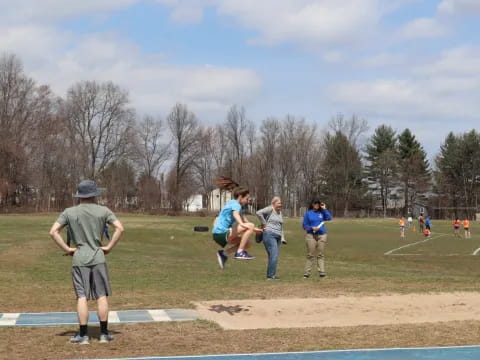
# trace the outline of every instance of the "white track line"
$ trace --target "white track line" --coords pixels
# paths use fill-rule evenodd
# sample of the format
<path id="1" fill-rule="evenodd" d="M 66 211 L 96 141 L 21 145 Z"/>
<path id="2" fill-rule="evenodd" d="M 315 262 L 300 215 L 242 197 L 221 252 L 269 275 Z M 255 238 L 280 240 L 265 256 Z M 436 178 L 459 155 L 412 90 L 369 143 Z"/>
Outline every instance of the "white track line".
<path id="1" fill-rule="evenodd" d="M 449 234 L 440 234 L 442 235 L 434 236 L 430 237 L 424 240 L 412 243 L 407 244 L 397 248 L 391 250 L 384 253 L 384 255 L 390 255 L 395 252 L 401 249 L 402 249 L 419 244 L 428 242 L 428 241 L 439 238 L 440 237 L 446 236 Z"/>
<path id="2" fill-rule="evenodd" d="M 0 326 L 14 326 L 20 315 L 20 313 L 4 313 L 2 317 L 0 319 Z"/>
<path id="3" fill-rule="evenodd" d="M 112 324 L 115 323 L 119 323 L 121 322 L 118 315 L 117 311 L 109 311 L 108 316 L 108 322 Z"/>
<path id="4" fill-rule="evenodd" d="M 159 309 L 161 310 L 148 310 L 149 313 L 153 320 L 157 322 L 168 321 L 172 321 L 171 317 L 167 314 L 165 310 Z"/>
<path id="5" fill-rule="evenodd" d="M 480 253 L 480 248 L 477 249 L 471 254 L 475 256 L 478 255 L 479 251 Z"/>

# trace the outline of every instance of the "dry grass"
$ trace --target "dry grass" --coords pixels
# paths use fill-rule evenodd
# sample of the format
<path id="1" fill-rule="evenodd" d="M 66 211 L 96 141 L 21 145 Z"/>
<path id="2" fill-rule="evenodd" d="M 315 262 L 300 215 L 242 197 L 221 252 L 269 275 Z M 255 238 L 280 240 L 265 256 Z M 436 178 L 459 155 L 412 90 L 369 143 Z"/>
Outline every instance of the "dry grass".
<path id="1" fill-rule="evenodd" d="M 82 346 L 68 344 L 68 339 L 73 333 L 70 328 L 20 328 L 0 329 L 0 354 L 8 354 L 7 359 L 31 359 L 104 358 L 135 356 L 168 356 L 179 355 L 303 351 L 337 349 L 405 347 L 463 345 L 478 344 L 478 336 L 480 328 L 480 322 L 450 322 L 434 324 L 378 326 L 331 328 L 279 329 L 247 331 L 225 331 L 205 321 L 200 321 L 193 323 L 177 323 L 121 325 L 112 327 L 117 339 L 110 344 L 99 344 L 95 338 L 91 340 L 91 344 Z M 98 336 L 98 329 L 92 327 L 89 332 L 93 336 Z"/>
<path id="2" fill-rule="evenodd" d="M 251 251 L 258 259 L 247 263 L 229 261 L 226 271 L 219 271 L 215 257 L 215 246 L 208 233 L 192 233 L 193 225 L 211 225 L 211 219 L 143 216 L 120 216 L 127 230 L 124 238 L 108 259 L 113 291 L 111 306 L 113 310 L 147 308 L 191 307 L 191 301 L 228 299 L 310 297 L 391 293 L 477 291 L 480 274 L 480 263 L 477 258 L 469 255 L 480 243 L 475 231 L 473 240 L 454 240 L 446 237 L 426 244 L 422 251 L 430 255 L 410 257 L 384 257 L 383 252 L 420 238 L 414 233 L 406 240 L 398 240 L 397 221 L 337 221 L 329 225 L 330 235 L 327 251 L 328 279 L 302 279 L 305 252 L 300 220 L 292 219 L 287 222 L 288 245 L 281 248 L 279 274 L 283 281 L 265 282 L 266 261 L 263 246 L 255 245 Z M 0 328 L 0 354 L 8 354 L 9 359 L 84 358 L 285 351 L 373 347 L 477 344 L 480 326 L 479 322 L 456 322 L 420 325 L 376 326 L 346 328 L 239 331 L 224 331 L 213 325 L 202 321 L 196 323 L 119 325 L 111 328 L 119 332 L 114 343 L 103 347 L 95 341 L 88 347 L 77 347 L 66 344 L 75 327 L 51 328 Z M 70 259 L 62 256 L 46 234 L 56 215 L 36 216 L 0 216 L 0 312 L 74 311 L 74 298 L 70 277 Z M 436 224 L 436 230 L 450 231 L 450 223 Z M 447 256 L 453 251 L 462 255 Z"/>

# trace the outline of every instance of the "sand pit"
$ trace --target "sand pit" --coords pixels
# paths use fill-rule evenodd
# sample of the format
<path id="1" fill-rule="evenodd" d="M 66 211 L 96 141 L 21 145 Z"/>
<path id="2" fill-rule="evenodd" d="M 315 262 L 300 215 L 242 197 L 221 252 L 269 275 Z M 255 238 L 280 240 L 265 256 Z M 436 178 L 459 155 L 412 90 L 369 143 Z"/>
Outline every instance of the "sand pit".
<path id="1" fill-rule="evenodd" d="M 195 303 L 201 318 L 216 322 L 225 329 L 233 329 L 237 330 L 248 329 L 322 327 L 338 327 L 368 325 L 411 324 L 452 321 L 475 320 L 480 320 L 480 293 L 474 292 L 459 292 L 453 293 L 394 295 L 385 295 L 358 297 L 350 296 L 344 296 L 329 298 L 291 299 L 210 301 Z"/>

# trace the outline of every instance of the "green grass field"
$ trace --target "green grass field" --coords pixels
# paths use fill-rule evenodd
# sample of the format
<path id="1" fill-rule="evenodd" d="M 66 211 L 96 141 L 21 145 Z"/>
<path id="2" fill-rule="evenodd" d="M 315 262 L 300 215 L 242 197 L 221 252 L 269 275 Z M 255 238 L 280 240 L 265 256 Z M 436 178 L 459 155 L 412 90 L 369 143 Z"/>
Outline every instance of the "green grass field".
<path id="1" fill-rule="evenodd" d="M 272 283 L 265 281 L 266 255 L 263 245 L 254 244 L 251 253 L 257 257 L 254 261 L 244 262 L 230 259 L 224 272 L 219 269 L 215 257 L 216 245 L 211 239 L 210 233 L 196 233 L 192 231 L 194 225 L 211 225 L 211 218 L 138 216 L 120 215 L 127 231 L 121 241 L 108 258 L 109 269 L 113 288 L 112 305 L 117 309 L 171 307 L 189 307 L 193 300 L 282 297 L 297 296 L 304 297 L 334 295 L 341 293 L 360 293 L 472 290 L 477 288 L 476 280 L 480 277 L 480 258 L 471 255 L 480 245 L 480 237 L 476 235 L 473 225 L 473 239 L 454 239 L 450 222 L 435 222 L 431 241 L 400 249 L 391 256 L 384 255 L 388 250 L 426 239 L 419 234 L 407 231 L 407 239 L 400 239 L 396 220 L 337 220 L 328 224 L 329 235 L 327 251 L 327 279 L 302 279 L 305 252 L 301 219 L 288 219 L 286 226 L 288 245 L 282 246 L 278 274 L 283 281 Z M 3 258 L 0 264 L 1 310 L 14 312 L 68 310 L 72 307 L 73 293 L 70 280 L 70 258 L 61 256 L 61 252 L 48 237 L 49 227 L 56 217 L 52 215 L 0 216 L 0 250 Z"/>
<path id="2" fill-rule="evenodd" d="M 389 256 L 384 253 L 407 244 L 425 240 L 420 234 L 407 231 L 407 239 L 400 239 L 397 220 L 336 220 L 328 224 L 329 235 L 326 260 L 328 279 L 313 277 L 306 280 L 302 278 L 305 259 L 305 249 L 301 219 L 287 219 L 286 234 L 288 245 L 282 246 L 278 271 L 281 281 L 265 281 L 266 255 L 263 245 L 254 244 L 250 252 L 257 257 L 252 261 L 237 261 L 230 259 L 224 272 L 219 269 L 215 254 L 217 248 L 209 233 L 192 232 L 194 224 L 211 226 L 212 218 L 178 217 L 163 217 L 119 214 L 126 229 L 123 239 L 107 258 L 112 285 L 111 307 L 116 310 L 145 308 L 192 307 L 191 301 L 204 300 L 325 296 L 438 291 L 477 291 L 480 274 L 480 257 L 470 255 L 480 246 L 480 236 L 476 234 L 477 224 L 472 224 L 472 239 L 455 239 L 450 221 L 434 221 L 433 237 L 428 241 L 401 249 Z M 0 312 L 75 311 L 75 301 L 70 278 L 70 258 L 62 256 L 62 252 L 47 235 L 56 215 L 44 215 L 18 215 L 0 216 Z M 226 347 L 241 335 L 224 331 L 214 325 L 200 321 L 193 324 L 128 325 L 123 345 L 116 345 L 116 352 L 89 350 L 83 353 L 66 346 L 66 338 L 53 329 L 0 329 L 0 352 L 3 345 L 13 351 L 18 336 L 38 336 L 57 335 L 52 343 L 62 347 L 53 351 L 46 345 L 40 345 L 33 339 L 24 346 L 20 357 L 28 357 L 29 351 L 40 346 L 40 352 L 61 357 L 149 355 L 244 351 L 251 348 L 210 348 L 206 342 L 209 337 L 222 336 Z M 258 334 L 265 344 L 254 342 L 254 348 L 261 351 L 276 350 L 306 350 L 347 346 L 341 340 L 324 344 L 307 334 L 306 330 L 293 329 L 250 332 Z M 398 328 L 372 327 L 352 336 L 352 346 L 384 346 L 364 337 L 369 333 L 395 334 L 397 340 L 405 336 L 404 342 L 389 342 L 390 345 L 425 345 L 416 338 L 419 326 L 399 326 Z M 196 341 L 177 347 L 149 343 L 136 348 L 139 341 L 131 332 L 154 332 L 159 336 L 188 333 L 197 334 Z M 478 323 L 443 326 L 439 334 L 449 329 L 449 335 L 436 342 L 458 343 L 448 337 L 471 328 L 478 329 Z M 292 341 L 279 346 L 273 339 L 280 335 Z M 335 334 L 341 337 L 345 329 L 339 329 Z M 404 334 L 398 335 L 398 329 L 406 329 Z"/>

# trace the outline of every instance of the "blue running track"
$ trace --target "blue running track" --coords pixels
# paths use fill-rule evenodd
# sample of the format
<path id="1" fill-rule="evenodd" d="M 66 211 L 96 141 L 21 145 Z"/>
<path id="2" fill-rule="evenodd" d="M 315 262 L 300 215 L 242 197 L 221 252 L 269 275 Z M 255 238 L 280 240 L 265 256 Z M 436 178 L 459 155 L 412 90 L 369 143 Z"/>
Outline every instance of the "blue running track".
<path id="1" fill-rule="evenodd" d="M 196 356 L 172 357 L 155 357 L 133 358 L 122 358 L 122 360 L 480 360 L 480 346 L 459 346 L 456 347 L 407 348 L 387 349 L 344 350 L 311 352 L 285 353 L 250 354 L 236 355 L 218 355 Z"/>

